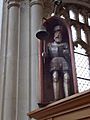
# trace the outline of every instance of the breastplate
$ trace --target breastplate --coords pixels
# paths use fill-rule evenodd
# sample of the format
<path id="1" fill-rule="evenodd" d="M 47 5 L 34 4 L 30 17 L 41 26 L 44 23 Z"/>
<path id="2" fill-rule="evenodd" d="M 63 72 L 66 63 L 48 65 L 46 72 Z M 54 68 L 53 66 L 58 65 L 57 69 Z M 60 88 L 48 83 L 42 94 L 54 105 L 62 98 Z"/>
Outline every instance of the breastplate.
<path id="1" fill-rule="evenodd" d="M 49 53 L 51 58 L 58 57 L 63 57 L 63 48 L 59 45 L 55 44 L 51 44 L 49 48 Z"/>

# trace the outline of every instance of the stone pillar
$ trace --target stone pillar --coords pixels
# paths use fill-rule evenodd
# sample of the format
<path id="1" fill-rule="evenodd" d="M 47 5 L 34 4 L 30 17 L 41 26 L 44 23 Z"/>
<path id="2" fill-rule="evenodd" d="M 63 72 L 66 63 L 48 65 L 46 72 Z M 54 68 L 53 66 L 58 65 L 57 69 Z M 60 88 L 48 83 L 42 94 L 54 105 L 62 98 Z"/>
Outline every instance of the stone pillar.
<path id="1" fill-rule="evenodd" d="M 17 97 L 17 120 L 27 120 L 28 118 L 28 116 L 26 115 L 28 111 L 31 111 L 29 110 L 30 106 L 30 81 L 29 77 L 30 73 L 29 68 L 30 70 L 29 66 L 30 68 L 29 61 L 30 63 L 29 57 L 29 53 L 30 45 L 29 40 L 30 42 L 29 34 L 30 36 L 30 31 L 29 24 L 30 26 L 29 10 L 29 2 L 31 1 L 27 0 L 23 0 L 25 1 L 21 1 L 20 6 L 20 30 L 19 30 L 20 32 L 19 37 L 20 35 L 19 46 L 19 56 L 18 71 L 18 79 L 17 94 L 18 92 Z"/>
<path id="2" fill-rule="evenodd" d="M 7 31 L 8 27 L 8 23 L 7 25 L 8 21 L 8 13 L 7 2 L 4 1 L 6 0 L 4 0 L 3 4 L 3 8 L 2 19 L 3 17 L 2 26 L 1 37 L 1 41 L 0 56 L 0 120 L 2 120 L 3 105 L 3 101 L 4 89 L 5 83 L 4 85 L 5 81 L 5 74 L 6 62 L 6 58 L 7 46 L 6 48 L 7 44 L 7 35 L 8 29 Z"/>
<path id="3" fill-rule="evenodd" d="M 18 24 L 19 8 L 19 4 L 18 0 L 8 0 L 8 10 L 9 8 L 8 13 L 9 11 L 8 16 L 8 29 L 7 44 L 7 49 L 6 62 L 6 66 L 5 81 L 4 97 L 3 112 L 3 116 L 2 120 L 16 120 L 16 97 L 17 91 L 16 93 L 17 85 L 17 69 L 18 53 Z"/>
<path id="4" fill-rule="evenodd" d="M 30 40 L 31 48 L 31 54 L 30 52 L 31 64 L 30 62 L 31 66 L 30 65 L 31 69 L 31 110 L 35 109 L 37 106 L 38 99 L 37 92 L 39 89 L 39 87 L 37 90 L 38 80 L 38 41 L 36 37 L 34 36 L 36 36 L 36 32 L 40 27 L 42 20 L 42 4 L 40 0 L 32 0 L 30 6 L 31 4 L 31 40 L 30 38 L 31 42 Z"/>

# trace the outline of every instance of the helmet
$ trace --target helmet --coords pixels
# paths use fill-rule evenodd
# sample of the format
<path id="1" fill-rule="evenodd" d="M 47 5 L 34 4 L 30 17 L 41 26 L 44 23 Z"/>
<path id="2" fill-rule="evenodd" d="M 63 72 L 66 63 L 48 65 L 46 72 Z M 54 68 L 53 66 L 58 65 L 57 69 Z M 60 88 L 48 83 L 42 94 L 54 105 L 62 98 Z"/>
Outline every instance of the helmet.
<path id="1" fill-rule="evenodd" d="M 54 32 L 58 31 L 62 31 L 62 26 L 58 25 L 54 27 Z"/>

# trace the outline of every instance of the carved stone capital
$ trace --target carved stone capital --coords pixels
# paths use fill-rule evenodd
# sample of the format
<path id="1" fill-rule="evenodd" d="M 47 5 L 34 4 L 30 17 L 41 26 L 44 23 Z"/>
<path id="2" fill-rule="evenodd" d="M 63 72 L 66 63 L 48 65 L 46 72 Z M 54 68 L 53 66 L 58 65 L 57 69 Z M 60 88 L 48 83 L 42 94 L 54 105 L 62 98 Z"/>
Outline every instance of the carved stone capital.
<path id="1" fill-rule="evenodd" d="M 7 0 L 8 4 L 8 8 L 11 8 L 13 6 L 19 7 L 20 5 L 20 1 L 22 0 Z"/>
<path id="2" fill-rule="evenodd" d="M 35 5 L 36 4 L 42 5 L 43 1 L 42 3 L 42 0 L 31 0 L 30 5 L 31 6 Z"/>

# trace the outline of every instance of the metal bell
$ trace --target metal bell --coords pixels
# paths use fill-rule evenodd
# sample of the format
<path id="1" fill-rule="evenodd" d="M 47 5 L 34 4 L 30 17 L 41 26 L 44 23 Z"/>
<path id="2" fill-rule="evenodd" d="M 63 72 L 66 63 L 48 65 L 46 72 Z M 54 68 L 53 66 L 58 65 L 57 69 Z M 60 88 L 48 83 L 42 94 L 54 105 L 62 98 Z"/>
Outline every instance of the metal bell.
<path id="1" fill-rule="evenodd" d="M 43 26 L 40 27 L 42 28 L 38 30 L 36 34 L 36 37 L 41 40 L 48 40 L 49 38 L 49 34 L 45 27 Z"/>

